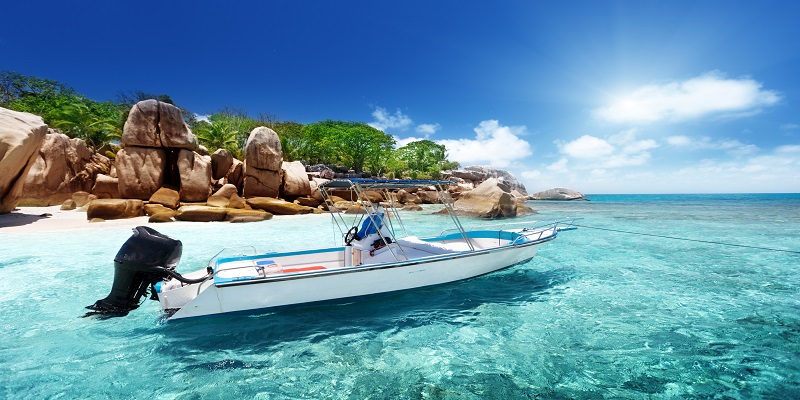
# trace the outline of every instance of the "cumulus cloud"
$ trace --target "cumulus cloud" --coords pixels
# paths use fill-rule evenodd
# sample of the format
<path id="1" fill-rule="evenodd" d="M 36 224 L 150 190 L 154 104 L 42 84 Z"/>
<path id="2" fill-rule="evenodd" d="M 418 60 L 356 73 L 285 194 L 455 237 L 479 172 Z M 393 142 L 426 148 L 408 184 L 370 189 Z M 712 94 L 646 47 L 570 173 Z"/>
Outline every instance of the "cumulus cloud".
<path id="1" fill-rule="evenodd" d="M 543 174 L 538 170 L 528 170 L 522 172 L 521 175 L 523 178 L 532 180 L 540 178 Z"/>
<path id="2" fill-rule="evenodd" d="M 427 139 L 427 137 L 424 138 L 414 137 L 399 138 L 398 136 L 392 136 L 395 140 L 395 148 L 399 148 L 407 145 L 408 144 L 413 142 Z"/>
<path id="3" fill-rule="evenodd" d="M 769 153 L 739 160 L 704 160 L 695 165 L 684 168 L 674 173 L 674 179 L 679 180 L 689 189 L 699 192 L 757 192 L 764 191 L 795 192 L 800 191 L 800 179 L 798 179 L 798 170 L 800 170 L 800 145 L 784 145 L 776 148 Z"/>
<path id="4" fill-rule="evenodd" d="M 718 150 L 725 151 L 733 155 L 745 155 L 754 153 L 759 150 L 757 146 L 741 142 L 735 139 L 721 139 L 715 140 L 709 137 L 692 138 L 684 135 L 672 136 L 666 138 L 667 143 L 672 146 L 694 150 Z"/>
<path id="5" fill-rule="evenodd" d="M 791 154 L 796 153 L 800 154 L 800 145 L 782 145 L 784 146 L 779 146 L 775 151 L 776 154 Z"/>
<path id="6" fill-rule="evenodd" d="M 559 144 L 560 150 L 563 154 L 571 157 L 585 159 L 594 159 L 609 155 L 614 152 L 615 148 L 610 143 L 603 139 L 588 135 L 585 135 L 573 141 Z"/>
<path id="7" fill-rule="evenodd" d="M 740 116 L 753 114 L 768 106 L 778 103 L 781 98 L 778 92 L 762 89 L 762 84 L 750 78 L 728 79 L 717 72 L 711 72 L 700 76 L 683 81 L 644 85 L 627 94 L 616 97 L 611 104 L 596 109 L 592 112 L 596 118 L 615 123 L 649 123 L 661 121 L 678 121 L 696 119 L 712 115 L 725 116 Z"/>
<path id="8" fill-rule="evenodd" d="M 207 115 L 203 115 L 195 113 L 194 112 L 194 117 L 195 117 L 197 121 L 202 121 L 209 122 L 209 119 L 210 115 L 206 114 Z"/>
<path id="9" fill-rule="evenodd" d="M 410 127 L 413 123 L 412 119 L 397 109 L 394 114 L 390 114 L 384 107 L 376 107 L 372 114 L 374 121 L 367 124 L 379 130 L 384 131 L 391 129 L 405 130 Z"/>
<path id="10" fill-rule="evenodd" d="M 440 128 L 440 124 L 436 123 L 434 124 L 423 124 L 417 125 L 415 129 L 417 133 L 419 133 L 424 134 L 426 138 L 430 135 L 435 134 Z"/>
<path id="11" fill-rule="evenodd" d="M 519 137 L 527 134 L 525 126 L 501 126 L 497 120 L 484 120 L 474 129 L 475 139 L 456 139 L 438 140 L 437 143 L 446 146 L 449 160 L 456 161 L 463 165 L 486 164 L 501 168 L 511 165 L 514 161 L 522 159 L 531 155 L 532 151 L 530 144 Z"/>
<path id="12" fill-rule="evenodd" d="M 562 173 L 568 172 L 568 159 L 564 158 L 562 158 L 557 161 L 551 164 L 546 167 L 549 171 L 555 172 Z"/>
<path id="13" fill-rule="evenodd" d="M 620 132 L 605 139 L 589 135 L 584 135 L 577 139 L 569 142 L 556 141 L 559 151 L 567 157 L 552 165 L 554 170 L 565 170 L 568 158 L 576 159 L 582 162 L 578 168 L 585 169 L 594 169 L 615 168 L 627 166 L 636 166 L 645 164 L 651 157 L 649 150 L 659 147 L 658 143 L 651 139 L 638 139 L 635 129 Z"/>

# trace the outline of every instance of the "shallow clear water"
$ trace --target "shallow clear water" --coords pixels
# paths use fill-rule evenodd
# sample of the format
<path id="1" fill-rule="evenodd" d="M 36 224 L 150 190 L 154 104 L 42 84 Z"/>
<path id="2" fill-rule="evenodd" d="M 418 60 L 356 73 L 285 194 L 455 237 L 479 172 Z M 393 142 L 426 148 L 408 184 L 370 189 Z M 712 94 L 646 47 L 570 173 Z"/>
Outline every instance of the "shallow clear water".
<path id="1" fill-rule="evenodd" d="M 601 228 L 800 251 L 800 195 L 650 195 L 628 196 L 597 195 L 591 202 L 530 202 L 541 213 L 527 219 L 543 221 L 579 215 L 585 228 L 560 233 L 558 239 L 542 246 L 536 258 L 524 265 L 459 283 L 382 296 L 348 304 L 308 307 L 263 314 L 210 317 L 175 323 L 160 323 L 157 303 L 149 301 L 126 317 L 104 320 L 83 317 L 84 307 L 107 295 L 113 274 L 113 257 L 130 234 L 130 229 L 85 230 L 68 233 L 0 233 L 0 396 L 8 398 L 242 398 L 373 399 L 396 398 L 445 399 L 608 398 L 800 398 L 800 254 L 634 235 L 593 229 Z M 254 224 L 182 223 L 159 225 L 155 228 L 184 242 L 184 256 L 178 269 L 184 272 L 200 268 L 222 247 L 253 243 L 261 252 L 336 245 L 330 216 L 285 217 Z M 410 234 L 438 234 L 446 220 L 426 213 L 405 213 L 407 225 L 418 225 Z"/>

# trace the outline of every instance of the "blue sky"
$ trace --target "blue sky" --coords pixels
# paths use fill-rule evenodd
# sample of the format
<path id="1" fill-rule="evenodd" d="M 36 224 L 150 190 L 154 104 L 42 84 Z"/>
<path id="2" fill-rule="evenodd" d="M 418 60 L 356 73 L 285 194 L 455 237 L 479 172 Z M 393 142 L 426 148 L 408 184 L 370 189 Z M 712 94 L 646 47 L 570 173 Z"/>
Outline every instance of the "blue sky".
<path id="1" fill-rule="evenodd" d="M 226 107 L 239 107 L 254 115 L 266 111 L 282 119 L 308 123 L 331 118 L 366 122 L 396 136 L 401 144 L 422 137 L 446 144 L 451 159 L 466 165 L 494 165 L 512 171 L 531 192 L 557 186 L 593 193 L 800 192 L 800 3 L 788 1 L 596 1 L 531 1 L 489 2 L 441 1 L 305 2 L 301 1 L 165 2 L 16 2 L 6 5 L 0 31 L 0 68 L 62 81 L 95 100 L 113 100 L 118 91 L 136 90 L 169 94 L 177 104 L 203 116 Z"/>

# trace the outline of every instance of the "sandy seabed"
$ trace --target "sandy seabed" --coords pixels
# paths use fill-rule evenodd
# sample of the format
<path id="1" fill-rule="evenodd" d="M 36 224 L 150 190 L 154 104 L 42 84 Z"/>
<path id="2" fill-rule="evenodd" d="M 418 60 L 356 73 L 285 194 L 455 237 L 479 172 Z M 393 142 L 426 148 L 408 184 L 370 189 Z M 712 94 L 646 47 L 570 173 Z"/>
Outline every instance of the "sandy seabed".
<path id="1" fill-rule="evenodd" d="M 47 207 L 18 207 L 10 213 L 0 215 L 0 234 L 4 233 L 70 231 L 88 229 L 104 229 L 112 227 L 133 227 L 141 225 L 148 225 L 148 216 L 125 219 L 109 220 L 102 222 L 88 222 L 85 211 L 75 210 L 61 210 L 59 206 L 49 206 Z"/>

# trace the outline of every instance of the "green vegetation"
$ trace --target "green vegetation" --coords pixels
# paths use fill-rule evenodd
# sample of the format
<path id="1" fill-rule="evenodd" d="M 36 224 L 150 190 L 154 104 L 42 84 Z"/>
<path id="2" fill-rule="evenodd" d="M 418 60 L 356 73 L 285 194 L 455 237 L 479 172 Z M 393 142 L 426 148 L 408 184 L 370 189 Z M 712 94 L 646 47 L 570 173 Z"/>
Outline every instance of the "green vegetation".
<path id="1" fill-rule="evenodd" d="M 42 117 L 47 124 L 62 131 L 69 136 L 83 139 L 88 145 L 97 149 L 120 137 L 122 130 L 122 119 L 123 107 L 113 102 L 97 102 L 84 97 L 68 86 L 52 80 L 31 77 L 8 71 L 0 71 L 0 106 L 18 111 L 28 112 Z"/>
<path id="2" fill-rule="evenodd" d="M 408 144 L 396 150 L 396 162 L 394 172 L 401 176 L 408 177 L 413 179 L 422 178 L 432 178 L 437 179 L 441 177 L 441 171 L 458 168 L 458 163 L 447 161 L 447 154 L 445 146 L 437 144 L 429 140 L 420 140 Z"/>
<path id="3" fill-rule="evenodd" d="M 218 149 L 226 149 L 241 160 L 249 133 L 258 126 L 266 126 L 276 131 L 281 141 L 284 157 L 288 161 L 300 160 L 307 163 L 344 166 L 358 173 L 365 171 L 394 178 L 440 178 L 442 170 L 457 168 L 458 164 L 447 160 L 446 148 L 429 140 L 416 141 L 397 149 L 392 136 L 361 122 L 328 120 L 305 125 L 294 121 L 281 121 L 270 113 L 261 113 L 255 118 L 250 117 L 246 111 L 234 108 L 224 108 L 202 120 L 198 120 L 195 114 L 176 105 L 181 111 L 185 120 L 202 144 L 212 152 Z M 51 80 L 27 76 L 8 71 L 0 71 L 0 107 L 27 112 L 41 116 L 47 124 L 72 137 L 80 138 L 96 149 L 119 140 L 125 120 L 132 106 L 141 100 L 152 99 L 175 105 L 169 95 L 145 93 L 141 91 L 119 92 L 116 101 L 99 102 L 86 98 L 67 85 Z"/>

